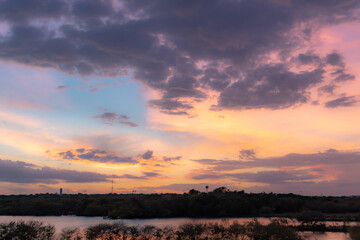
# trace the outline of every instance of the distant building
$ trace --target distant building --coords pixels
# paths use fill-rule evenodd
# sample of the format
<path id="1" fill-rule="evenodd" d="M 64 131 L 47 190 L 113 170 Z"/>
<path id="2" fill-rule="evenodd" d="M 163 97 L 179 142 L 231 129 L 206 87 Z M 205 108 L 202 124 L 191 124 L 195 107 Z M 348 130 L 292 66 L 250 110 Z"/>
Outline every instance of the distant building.
<path id="1" fill-rule="evenodd" d="M 60 188 L 60 196 L 62 196 L 62 188 Z"/>

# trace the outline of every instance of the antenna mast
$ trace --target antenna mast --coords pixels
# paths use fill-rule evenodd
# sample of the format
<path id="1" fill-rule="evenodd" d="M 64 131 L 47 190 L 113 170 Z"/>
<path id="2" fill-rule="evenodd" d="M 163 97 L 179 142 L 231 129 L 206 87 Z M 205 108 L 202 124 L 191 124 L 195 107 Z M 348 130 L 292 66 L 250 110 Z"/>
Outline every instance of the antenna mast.
<path id="1" fill-rule="evenodd" d="M 111 194 L 113 194 L 113 180 L 112 178 L 112 183 Z"/>

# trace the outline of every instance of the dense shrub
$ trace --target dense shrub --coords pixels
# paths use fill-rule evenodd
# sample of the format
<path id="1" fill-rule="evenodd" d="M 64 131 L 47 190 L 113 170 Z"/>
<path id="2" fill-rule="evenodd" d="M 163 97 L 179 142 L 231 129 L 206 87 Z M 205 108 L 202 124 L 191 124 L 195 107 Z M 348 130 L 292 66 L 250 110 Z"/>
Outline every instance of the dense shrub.
<path id="1" fill-rule="evenodd" d="M 226 221 L 219 223 L 188 223 L 181 225 L 176 229 L 170 228 L 157 228 L 153 226 L 137 227 L 131 227 L 121 224 L 101 224 L 96 226 L 90 227 L 86 230 L 86 239 L 90 240 L 99 239 L 107 240 L 124 239 L 149 239 L 160 240 L 164 239 L 191 240 L 219 240 L 217 239 L 231 240 L 301 240 L 301 238 L 297 233 L 297 232 L 282 222 L 277 220 L 267 225 L 263 225 L 256 221 L 251 222 L 246 225 L 241 225 L 236 221 L 230 224 Z"/>
<path id="2" fill-rule="evenodd" d="M 282 223 L 281 221 L 276 220 L 271 222 L 271 223 L 267 225 L 263 225 L 256 221 L 250 222 L 246 227 L 247 232 L 247 236 L 249 236 L 249 239 L 256 240 L 300 240 L 302 239 L 295 230 L 291 229 L 287 225 Z"/>
<path id="3" fill-rule="evenodd" d="M 40 240 L 38 239 L 45 240 L 49 240 L 53 238 L 55 233 L 55 227 L 48 225 L 44 225 L 43 223 L 35 221 L 24 222 L 23 220 L 18 222 L 11 222 L 7 224 L 0 224 L 0 239 L 5 240 Z"/>

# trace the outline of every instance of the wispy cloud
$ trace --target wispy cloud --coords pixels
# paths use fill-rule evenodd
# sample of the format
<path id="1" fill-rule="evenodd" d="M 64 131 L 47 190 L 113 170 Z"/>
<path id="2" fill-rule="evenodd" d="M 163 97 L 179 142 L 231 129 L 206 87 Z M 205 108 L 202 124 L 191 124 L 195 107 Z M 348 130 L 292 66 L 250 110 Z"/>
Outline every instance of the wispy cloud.
<path id="1" fill-rule="evenodd" d="M 242 159 L 250 159 L 255 158 L 255 150 L 253 149 L 243 149 L 241 150 L 240 150 L 239 154 L 239 158 Z"/>
<path id="2" fill-rule="evenodd" d="M 251 161 L 235 160 L 226 160 L 206 159 L 202 159 L 192 160 L 195 162 L 211 167 L 212 170 L 217 171 L 225 171 L 238 169 L 255 168 L 270 168 L 293 167 L 300 167 L 318 165 L 320 164 L 325 165 L 349 165 L 357 163 L 360 161 L 360 152 L 343 152 L 332 149 L 326 150 L 328 151 L 323 152 L 308 154 L 293 153 L 285 155 L 280 157 L 258 158 L 252 159 Z"/>
<path id="3" fill-rule="evenodd" d="M 65 85 L 61 85 L 59 86 L 55 89 L 60 90 L 64 90 L 72 87 L 69 85 L 63 86 Z"/>
<path id="4" fill-rule="evenodd" d="M 63 152 L 59 152 L 57 153 L 57 157 L 59 157 L 64 160 L 76 161 L 81 160 L 85 160 L 94 162 L 105 163 L 111 163 L 115 164 L 126 163 L 134 164 L 138 162 L 137 160 L 136 160 L 132 157 L 123 157 L 112 154 L 109 153 L 103 150 L 94 149 L 90 149 L 80 148 L 81 149 L 70 150 Z"/>
<path id="5" fill-rule="evenodd" d="M 0 182 L 25 183 L 42 183 L 55 184 L 61 181 L 72 183 L 80 183 L 103 182 L 107 182 L 111 178 L 117 178 L 120 176 L 101 174 L 92 172 L 71 170 L 59 169 L 52 168 L 48 167 L 43 167 L 32 164 L 27 163 L 20 161 L 16 161 L 4 160 L 0 159 Z"/>
<path id="6" fill-rule="evenodd" d="M 325 105 L 328 109 L 329 108 L 346 107 L 353 106 L 358 102 L 355 97 L 356 96 L 343 96 L 336 99 L 326 102 Z"/>
<path id="7" fill-rule="evenodd" d="M 254 186 L 245 188 L 255 191 L 262 191 L 297 192 L 301 191 L 307 194 L 340 194 L 359 194 L 359 191 L 355 188 L 355 184 L 360 184 L 360 179 L 356 171 L 360 166 L 360 152 L 356 151 L 338 151 L 334 149 L 330 149 L 323 152 L 308 154 L 290 154 L 280 157 L 265 158 L 261 159 L 257 158 L 250 161 L 236 160 L 225 160 L 205 159 L 193 160 L 204 167 L 195 171 L 189 176 L 195 180 L 208 181 L 212 180 L 217 182 L 226 180 L 232 182 L 256 184 Z M 342 190 L 338 189 L 335 191 L 330 186 L 345 186 Z"/>
<path id="8" fill-rule="evenodd" d="M 164 156 L 163 159 L 164 161 L 168 162 L 181 160 L 182 158 L 182 156 L 170 157 Z"/>
<path id="9" fill-rule="evenodd" d="M 97 118 L 102 120 L 105 124 L 113 125 L 114 123 L 123 124 L 132 127 L 136 127 L 139 125 L 135 123 L 130 121 L 130 117 L 129 117 L 125 115 L 121 115 L 117 113 L 113 112 L 106 112 L 104 113 L 99 115 L 93 116 L 93 118 Z"/>

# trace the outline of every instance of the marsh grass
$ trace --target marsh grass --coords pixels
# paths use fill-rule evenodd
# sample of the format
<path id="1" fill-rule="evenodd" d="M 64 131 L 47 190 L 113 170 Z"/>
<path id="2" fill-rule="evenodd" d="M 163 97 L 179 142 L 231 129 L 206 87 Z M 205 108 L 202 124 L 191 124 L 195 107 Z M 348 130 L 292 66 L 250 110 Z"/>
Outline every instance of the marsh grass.
<path id="1" fill-rule="evenodd" d="M 83 231 L 77 228 L 72 229 L 66 228 L 67 229 L 63 229 L 59 235 L 58 239 L 61 240 L 80 240 L 84 239 L 83 235 Z"/>
<path id="2" fill-rule="evenodd" d="M 177 228 L 169 227 L 158 228 L 154 226 L 128 226 L 122 223 L 106 224 L 101 224 L 89 227 L 85 229 L 64 229 L 55 235 L 55 228 L 49 225 L 45 225 L 40 222 L 12 222 L 8 224 L 0 224 L 0 230 L 1 234 L 0 239 L 8 240 L 38 240 L 36 239 L 47 240 L 140 240 L 218 240 L 222 239 L 227 240 L 302 240 L 296 231 L 288 226 L 286 222 L 279 220 L 273 220 L 269 225 L 264 225 L 255 220 L 243 225 L 239 224 L 237 221 L 231 222 L 225 220 L 219 223 L 188 223 L 181 225 Z"/>

